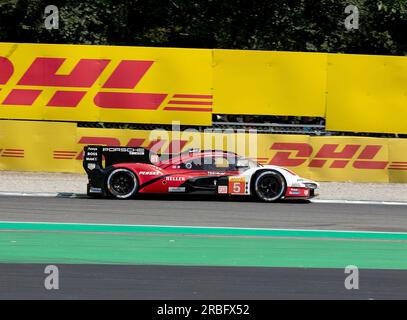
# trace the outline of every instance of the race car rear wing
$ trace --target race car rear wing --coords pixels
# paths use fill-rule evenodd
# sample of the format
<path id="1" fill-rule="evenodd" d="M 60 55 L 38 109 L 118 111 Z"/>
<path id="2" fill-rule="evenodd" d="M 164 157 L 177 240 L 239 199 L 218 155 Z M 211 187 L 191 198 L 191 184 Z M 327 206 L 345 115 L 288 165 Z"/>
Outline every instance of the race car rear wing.
<path id="1" fill-rule="evenodd" d="M 112 165 L 119 163 L 146 163 L 151 164 L 151 157 L 155 154 L 144 148 L 140 147 L 124 147 L 104 146 L 90 145 L 84 147 L 83 167 L 87 173 L 88 173 L 96 169 L 103 169 L 103 160 L 105 160 L 104 169 Z"/>

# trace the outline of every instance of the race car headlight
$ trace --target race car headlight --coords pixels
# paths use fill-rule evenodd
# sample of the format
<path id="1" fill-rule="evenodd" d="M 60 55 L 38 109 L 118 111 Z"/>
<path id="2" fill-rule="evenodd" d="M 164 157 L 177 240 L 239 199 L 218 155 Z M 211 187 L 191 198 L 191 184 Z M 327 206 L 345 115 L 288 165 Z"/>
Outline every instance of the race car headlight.
<path id="1" fill-rule="evenodd" d="M 316 189 L 318 188 L 317 184 L 313 183 L 304 183 L 305 187 L 311 189 Z"/>

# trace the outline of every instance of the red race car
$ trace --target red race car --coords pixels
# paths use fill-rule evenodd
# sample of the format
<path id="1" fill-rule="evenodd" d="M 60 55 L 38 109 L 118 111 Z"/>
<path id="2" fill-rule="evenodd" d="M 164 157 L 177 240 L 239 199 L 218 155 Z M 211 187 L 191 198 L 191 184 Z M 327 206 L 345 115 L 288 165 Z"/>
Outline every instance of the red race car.
<path id="1" fill-rule="evenodd" d="M 265 202 L 272 202 L 281 199 L 309 199 L 315 196 L 319 186 L 316 182 L 300 177 L 290 170 L 281 167 L 269 165 L 261 165 L 254 161 L 240 156 L 235 153 L 216 150 L 201 151 L 196 149 L 173 155 L 159 155 L 144 148 L 135 147 L 85 146 L 83 165 L 88 176 L 87 195 L 92 196 L 114 197 L 121 199 L 131 198 L 140 193 L 196 193 L 220 195 L 240 195 L 253 196 Z"/>

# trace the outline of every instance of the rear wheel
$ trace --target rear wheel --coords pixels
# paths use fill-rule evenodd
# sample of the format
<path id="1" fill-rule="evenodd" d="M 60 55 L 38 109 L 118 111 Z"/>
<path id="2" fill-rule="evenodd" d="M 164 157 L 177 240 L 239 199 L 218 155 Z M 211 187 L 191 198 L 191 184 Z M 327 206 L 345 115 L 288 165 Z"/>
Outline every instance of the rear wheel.
<path id="1" fill-rule="evenodd" d="M 109 175 L 107 181 L 107 188 L 111 195 L 117 198 L 121 199 L 125 199 L 129 198 L 134 195 L 137 191 L 138 187 L 138 181 L 136 175 L 131 171 L 127 169 L 123 168 L 119 168 L 112 171 Z"/>
<path id="2" fill-rule="evenodd" d="M 281 174 L 276 171 L 265 171 L 258 174 L 255 178 L 253 186 L 253 192 L 256 196 L 259 199 L 266 202 L 272 202 L 276 201 L 281 198 L 284 194 L 286 189 L 286 183 L 284 178 Z"/>

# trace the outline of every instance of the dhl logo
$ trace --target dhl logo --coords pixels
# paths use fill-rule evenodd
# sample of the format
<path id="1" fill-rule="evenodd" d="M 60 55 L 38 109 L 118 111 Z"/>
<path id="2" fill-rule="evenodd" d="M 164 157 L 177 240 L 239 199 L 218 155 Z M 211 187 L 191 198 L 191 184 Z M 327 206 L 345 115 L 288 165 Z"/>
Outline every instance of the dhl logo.
<path id="1" fill-rule="evenodd" d="M 24 158 L 24 149 L 0 149 L 0 156 L 6 158 Z"/>
<path id="2" fill-rule="evenodd" d="M 151 93 L 133 92 L 138 84 L 142 80 L 153 65 L 155 61 L 135 60 L 121 60 L 105 82 L 99 85 L 97 81 L 108 65 L 113 62 L 108 59 L 80 59 L 69 74 L 59 74 L 59 71 L 63 66 L 67 58 L 37 57 L 23 74 L 16 82 L 16 86 L 11 89 L 0 104 L 5 105 L 32 106 L 46 88 L 58 88 L 46 103 L 46 107 L 77 107 L 87 94 L 91 94 L 87 91 L 96 83 L 99 87 L 97 93 L 92 93 L 94 105 L 101 108 L 114 109 L 158 110 L 164 104 L 164 110 L 173 111 L 189 111 L 212 112 L 212 95 L 202 94 L 185 94 Z M 0 86 L 8 84 L 14 73 L 14 65 L 7 57 L 0 57 Z"/>
<path id="3" fill-rule="evenodd" d="M 348 144 L 340 146 L 339 144 L 325 144 L 316 150 L 315 156 L 312 156 L 314 149 L 310 144 L 302 143 L 277 142 L 272 144 L 269 149 L 275 153 L 273 157 L 260 157 L 255 160 L 262 164 L 268 164 L 286 167 L 297 167 L 305 165 L 311 168 L 320 168 L 343 169 L 351 165 L 354 169 L 397 170 L 407 170 L 407 162 L 399 162 L 379 161 L 375 160 L 382 147 L 381 145 L 368 145 Z M 155 152 L 165 154 L 182 152 L 186 150 L 188 140 L 156 140 L 152 141 L 142 138 L 130 138 L 125 146 L 130 147 L 144 147 Z M 87 145 L 91 144 L 98 145 L 122 146 L 121 141 L 113 137 L 100 137 L 82 136 L 78 142 L 81 145 Z M 54 150 L 53 155 L 53 159 L 73 159 L 82 160 L 83 156 L 83 152 Z"/>
<path id="4" fill-rule="evenodd" d="M 312 145 L 305 143 L 282 143 L 276 142 L 270 148 L 270 150 L 278 150 L 268 163 L 274 165 L 290 167 L 297 167 L 305 164 L 311 168 L 320 168 L 327 167 L 334 169 L 341 169 L 345 168 L 351 163 L 352 167 L 356 169 L 383 169 L 398 170 L 407 170 L 407 162 L 398 162 L 378 161 L 374 160 L 382 147 L 381 145 L 369 145 L 347 144 L 342 146 L 340 151 L 339 144 L 324 144 L 316 152 L 314 158 L 312 155 L 314 151 Z M 357 155 L 356 159 L 353 158 Z"/>

